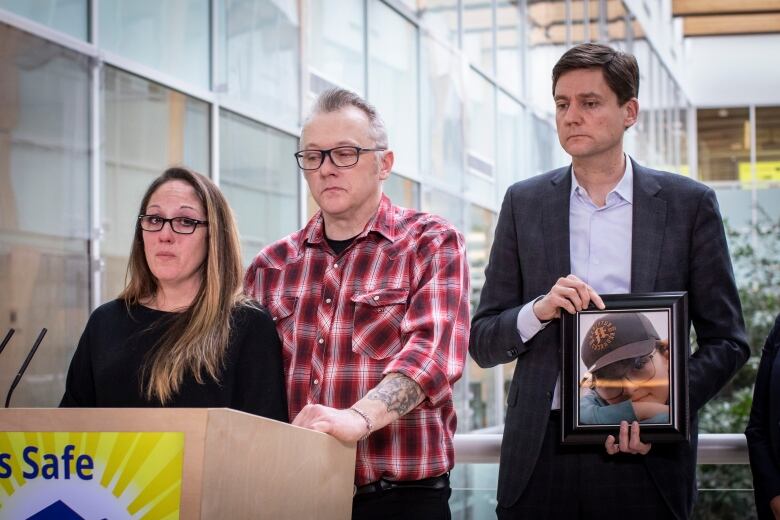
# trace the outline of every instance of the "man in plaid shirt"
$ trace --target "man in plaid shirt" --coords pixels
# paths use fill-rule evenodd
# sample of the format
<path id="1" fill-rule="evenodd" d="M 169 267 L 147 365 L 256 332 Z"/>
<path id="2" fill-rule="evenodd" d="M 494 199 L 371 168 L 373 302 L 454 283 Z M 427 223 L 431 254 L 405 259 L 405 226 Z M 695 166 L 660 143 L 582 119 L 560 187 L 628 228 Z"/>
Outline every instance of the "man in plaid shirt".
<path id="1" fill-rule="evenodd" d="M 290 417 L 294 424 L 327 433 L 345 442 L 358 442 L 353 518 L 450 518 L 448 471 L 454 466 L 453 435 L 457 426 L 451 387 L 462 373 L 469 332 L 469 277 L 463 237 L 452 225 L 439 217 L 395 206 L 382 193 L 382 182 L 390 176 L 394 157 L 387 144 L 386 130 L 374 108 L 352 92 L 333 88 L 319 97 L 302 131 L 300 151 L 295 154 L 315 201 L 321 208 L 303 229 L 261 250 L 245 275 L 245 291 L 270 309 L 282 341 Z"/>

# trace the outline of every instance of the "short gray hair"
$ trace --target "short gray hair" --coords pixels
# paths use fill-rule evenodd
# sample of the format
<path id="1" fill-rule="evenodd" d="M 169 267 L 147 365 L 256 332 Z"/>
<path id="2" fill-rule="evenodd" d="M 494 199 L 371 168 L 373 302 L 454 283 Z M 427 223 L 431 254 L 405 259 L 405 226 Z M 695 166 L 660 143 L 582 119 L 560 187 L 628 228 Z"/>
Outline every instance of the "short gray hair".
<path id="1" fill-rule="evenodd" d="M 347 107 L 351 106 L 360 110 L 367 116 L 369 123 L 371 137 L 374 142 L 374 146 L 378 148 L 388 148 L 388 139 L 385 125 L 376 108 L 356 93 L 342 88 L 331 88 L 321 93 L 315 101 L 310 114 L 303 125 L 305 127 L 314 115 L 321 113 L 328 113 L 335 112 Z"/>

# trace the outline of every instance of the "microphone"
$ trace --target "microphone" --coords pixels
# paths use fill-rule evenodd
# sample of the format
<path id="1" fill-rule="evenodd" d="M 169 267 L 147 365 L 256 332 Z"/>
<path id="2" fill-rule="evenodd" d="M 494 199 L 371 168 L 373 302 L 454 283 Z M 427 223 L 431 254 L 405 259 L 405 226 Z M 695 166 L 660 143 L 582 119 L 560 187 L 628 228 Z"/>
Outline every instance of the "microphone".
<path id="1" fill-rule="evenodd" d="M 22 376 L 32 359 L 44 337 L 47 332 L 47 328 L 42 328 L 42 329 L 33 346 L 24 361 L 11 386 L 9 389 L 5 403 L 5 408 L 8 408 L 12 394 L 14 390 L 20 381 Z"/>
<path id="2" fill-rule="evenodd" d="M 10 328 L 8 332 L 0 345 L 0 355 L 13 335 L 16 329 Z"/>

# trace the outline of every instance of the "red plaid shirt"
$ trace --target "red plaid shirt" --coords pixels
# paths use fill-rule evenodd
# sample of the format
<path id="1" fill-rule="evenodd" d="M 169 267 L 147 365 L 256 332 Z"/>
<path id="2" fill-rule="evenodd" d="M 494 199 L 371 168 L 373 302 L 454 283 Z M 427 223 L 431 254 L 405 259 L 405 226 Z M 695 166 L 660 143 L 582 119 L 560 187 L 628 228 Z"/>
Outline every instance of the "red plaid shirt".
<path id="1" fill-rule="evenodd" d="M 416 480 L 440 475 L 454 467 L 453 435 L 457 424 L 452 398 L 452 385 L 461 375 L 468 343 L 469 323 L 469 277 L 463 237 L 452 225 L 435 216 L 395 206 L 384 195 L 377 212 L 359 236 L 339 255 L 334 254 L 324 238 L 322 214 L 318 212 L 303 229 L 261 250 L 245 276 L 245 290 L 270 310 L 282 341 L 290 420 L 307 404 L 320 404 L 339 409 L 348 408 L 363 397 L 390 372 L 400 373 L 417 382 L 427 396 L 421 405 L 358 444 L 355 484 L 361 485 L 384 478 L 392 480 Z"/>

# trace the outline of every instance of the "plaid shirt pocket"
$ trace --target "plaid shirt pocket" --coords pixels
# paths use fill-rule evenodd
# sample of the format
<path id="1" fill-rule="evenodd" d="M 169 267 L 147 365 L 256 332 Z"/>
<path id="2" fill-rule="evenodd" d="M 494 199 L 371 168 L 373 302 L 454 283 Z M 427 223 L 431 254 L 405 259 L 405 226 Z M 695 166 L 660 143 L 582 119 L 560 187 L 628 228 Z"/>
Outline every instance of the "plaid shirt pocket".
<path id="1" fill-rule="evenodd" d="M 365 355 L 375 359 L 384 359 L 392 356 L 400 351 L 402 346 L 401 335 L 401 323 L 406 313 L 409 290 L 405 288 L 381 289 L 360 294 L 353 295 L 351 299 L 355 306 L 353 321 L 352 351 L 358 354 Z"/>

